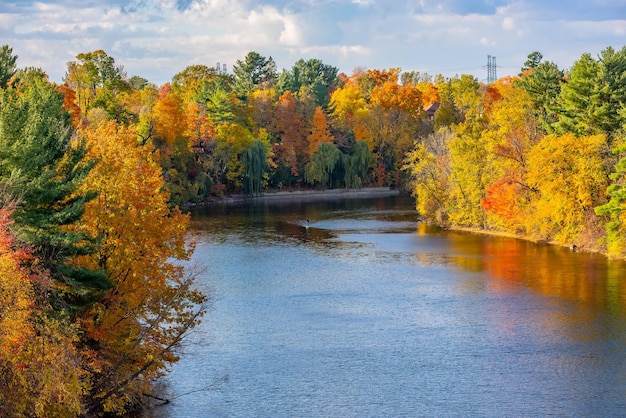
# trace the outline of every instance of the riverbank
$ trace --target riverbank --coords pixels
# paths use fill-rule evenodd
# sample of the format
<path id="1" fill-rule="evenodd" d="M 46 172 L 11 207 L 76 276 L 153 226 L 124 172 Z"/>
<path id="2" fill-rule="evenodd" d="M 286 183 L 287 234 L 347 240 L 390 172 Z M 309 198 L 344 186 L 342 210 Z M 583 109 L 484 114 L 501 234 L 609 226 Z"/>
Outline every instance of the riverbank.
<path id="1" fill-rule="evenodd" d="M 487 230 L 475 227 L 452 226 L 445 229 L 452 231 L 465 232 L 473 234 L 478 234 L 510 238 L 522 240 L 537 243 L 553 245 L 568 248 L 573 251 L 587 253 L 593 253 L 602 255 L 609 258 L 607 252 L 596 246 L 589 245 L 563 244 L 553 240 L 537 240 L 522 234 L 495 230 Z"/>
<path id="2" fill-rule="evenodd" d="M 316 190 L 293 190 L 287 191 L 265 192 L 258 196 L 252 197 L 247 195 L 239 194 L 229 195 L 219 199 L 212 200 L 207 204 L 237 204 L 257 202 L 290 201 L 302 201 L 321 200 L 386 197 L 396 196 L 402 193 L 398 190 L 389 188 L 390 187 L 367 187 L 356 189 L 338 189 Z"/>

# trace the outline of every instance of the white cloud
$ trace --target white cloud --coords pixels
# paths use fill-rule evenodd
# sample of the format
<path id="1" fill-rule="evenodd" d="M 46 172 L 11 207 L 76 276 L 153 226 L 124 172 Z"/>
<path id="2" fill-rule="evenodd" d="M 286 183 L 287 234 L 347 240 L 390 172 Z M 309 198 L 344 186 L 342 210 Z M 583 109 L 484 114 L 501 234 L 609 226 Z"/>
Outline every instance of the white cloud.
<path id="1" fill-rule="evenodd" d="M 505 17 L 502 21 L 502 28 L 505 30 L 513 30 L 515 27 L 515 22 L 513 18 L 509 17 Z"/>
<path id="2" fill-rule="evenodd" d="M 44 0 L 0 4 L 0 40 L 12 46 L 20 66 L 36 65 L 44 68 L 54 81 L 60 81 L 65 71 L 65 64 L 81 52 L 103 49 L 112 55 L 131 75 L 138 74 L 158 83 L 165 82 L 187 65 L 225 63 L 230 66 L 251 51 L 274 57 L 279 68 L 290 68 L 298 58 L 319 58 L 347 73 L 361 65 L 369 68 L 442 69 L 455 68 L 470 69 L 481 79 L 486 55 L 498 55 L 499 75 L 504 71 L 517 72 L 530 51 L 538 50 L 562 67 L 569 65 L 584 52 L 597 53 L 607 46 L 622 47 L 626 31 L 626 21 L 618 11 L 625 0 L 574 0 L 566 9 L 541 0 L 491 0 L 487 2 L 395 0 L 197 0 L 186 2 L 174 0 L 107 0 L 106 6 L 99 0 Z"/>

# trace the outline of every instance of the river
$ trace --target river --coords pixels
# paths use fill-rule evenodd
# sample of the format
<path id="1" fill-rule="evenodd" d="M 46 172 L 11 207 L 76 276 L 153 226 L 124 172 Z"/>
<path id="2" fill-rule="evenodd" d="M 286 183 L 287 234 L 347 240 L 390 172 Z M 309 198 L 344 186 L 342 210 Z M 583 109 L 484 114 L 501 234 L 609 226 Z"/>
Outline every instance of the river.
<path id="1" fill-rule="evenodd" d="M 418 223 L 411 197 L 401 196 L 388 198 L 301 202 L 280 202 L 235 206 L 214 206 L 193 211 L 190 238 L 197 243 L 192 263 L 203 267 L 198 284 L 213 298 L 202 324 L 189 335 L 182 357 L 164 381 L 163 393 L 172 402 L 154 408 L 151 417 L 360 417 L 471 416 L 477 417 L 530 416 L 626 416 L 626 263 L 610 261 L 599 255 L 572 252 L 568 249 L 507 238 L 443 231 Z"/>

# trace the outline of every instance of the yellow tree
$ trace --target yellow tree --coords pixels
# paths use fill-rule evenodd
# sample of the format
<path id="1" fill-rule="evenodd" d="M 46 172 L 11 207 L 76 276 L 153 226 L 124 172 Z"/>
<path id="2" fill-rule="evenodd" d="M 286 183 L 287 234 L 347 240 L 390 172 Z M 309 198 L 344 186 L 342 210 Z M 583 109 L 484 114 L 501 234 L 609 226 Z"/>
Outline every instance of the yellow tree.
<path id="1" fill-rule="evenodd" d="M 187 119 L 183 110 L 182 102 L 176 94 L 170 93 L 158 99 L 152 110 L 155 131 L 156 145 L 168 154 L 172 154 L 177 142 L 187 130 Z"/>
<path id="2" fill-rule="evenodd" d="M 486 196 L 482 202 L 483 208 L 487 211 L 489 223 L 498 228 L 514 231 L 522 230 L 522 222 L 531 191 L 525 181 L 527 166 L 527 156 L 531 149 L 540 139 L 539 131 L 529 95 L 509 79 L 502 79 L 486 89 L 483 100 L 487 124 L 482 134 L 487 150 L 493 157 L 493 164 L 490 170 L 495 179 L 486 191 Z"/>
<path id="3" fill-rule="evenodd" d="M 362 140 L 368 143 L 371 149 L 373 149 L 373 143 L 364 126 L 363 122 L 366 118 L 368 112 L 367 103 L 357 86 L 354 82 L 348 79 L 343 87 L 337 89 L 332 93 L 330 103 L 331 115 L 342 129 L 354 132 L 355 140 Z"/>
<path id="4" fill-rule="evenodd" d="M 528 161 L 527 184 L 537 191 L 532 202 L 535 211 L 527 217 L 526 227 L 528 232 L 537 238 L 546 239 L 554 239 L 563 244 L 574 243 L 580 246 L 584 231 L 588 233 L 595 223 L 594 206 L 603 203 L 608 177 L 603 159 L 603 153 L 606 149 L 606 136 L 600 135 L 577 137 L 572 133 L 559 136 L 550 135 L 543 138 L 529 153 Z"/>
<path id="5" fill-rule="evenodd" d="M 175 351 L 187 331 L 196 324 L 203 310 L 204 295 L 192 289 L 192 280 L 175 260 L 187 260 L 193 248 L 187 247 L 184 238 L 189 217 L 168 206 L 169 196 L 157 161 L 158 155 L 149 144 L 143 146 L 137 145 L 137 131 L 111 122 L 83 132 L 90 147 L 90 156 L 100 161 L 85 180 L 84 189 L 98 191 L 98 196 L 87 205 L 79 230 L 99 241 L 95 254 L 76 258 L 75 264 L 89 268 L 104 270 L 113 286 L 102 297 L 80 316 L 80 324 L 84 333 L 82 343 L 82 370 L 89 385 L 88 398 L 88 413 L 112 412 L 123 413 L 129 405 L 140 401 L 142 394 L 150 392 L 150 386 L 155 378 L 163 375 L 168 365 L 177 360 Z"/>
<path id="6" fill-rule="evenodd" d="M 408 171 L 412 182 L 412 193 L 416 200 L 416 208 L 419 214 L 429 220 L 439 225 L 446 225 L 448 220 L 449 190 L 449 159 L 446 150 L 437 154 L 436 150 L 429 150 L 427 146 L 423 143 L 418 143 L 413 151 L 408 153 L 405 162 L 404 170 Z M 445 132 L 439 132 L 435 135 L 445 135 Z"/>

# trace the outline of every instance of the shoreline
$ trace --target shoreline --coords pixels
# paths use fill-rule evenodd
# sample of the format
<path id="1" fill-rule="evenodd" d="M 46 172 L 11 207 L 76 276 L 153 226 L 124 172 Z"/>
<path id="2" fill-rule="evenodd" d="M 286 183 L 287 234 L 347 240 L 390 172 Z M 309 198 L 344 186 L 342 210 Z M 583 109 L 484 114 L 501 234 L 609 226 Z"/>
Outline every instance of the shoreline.
<path id="1" fill-rule="evenodd" d="M 338 189 L 316 190 L 300 190 L 269 192 L 265 192 L 258 196 L 253 197 L 241 194 L 234 194 L 230 195 L 204 203 L 185 205 L 189 208 L 206 206 L 211 205 L 224 205 L 263 202 L 293 201 L 328 200 L 337 199 L 368 198 L 398 196 L 402 193 L 398 190 L 387 187 L 366 187 L 357 189 Z"/>
<path id="2" fill-rule="evenodd" d="M 603 255 L 608 260 L 612 260 L 607 254 L 599 248 L 585 246 L 581 247 L 574 244 L 570 246 L 558 242 L 553 240 L 537 240 L 524 235 L 510 232 L 494 230 L 488 230 L 475 227 L 451 226 L 442 229 L 451 231 L 471 233 L 472 234 L 479 234 L 489 236 L 517 239 L 538 244 L 545 244 L 557 246 L 564 248 L 569 248 L 572 252 L 576 252 Z"/>

